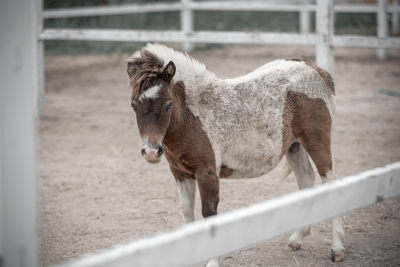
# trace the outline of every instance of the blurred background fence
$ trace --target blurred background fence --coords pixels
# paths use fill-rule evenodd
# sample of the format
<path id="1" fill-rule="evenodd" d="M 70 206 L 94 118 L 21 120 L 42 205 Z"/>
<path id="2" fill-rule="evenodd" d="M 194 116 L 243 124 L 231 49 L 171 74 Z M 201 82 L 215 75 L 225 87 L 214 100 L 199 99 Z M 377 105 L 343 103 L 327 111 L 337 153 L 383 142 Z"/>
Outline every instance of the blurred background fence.
<path id="1" fill-rule="evenodd" d="M 95 29 L 150 30 L 171 31 L 183 29 L 187 32 L 194 31 L 237 31 L 257 33 L 257 32 L 314 33 L 316 27 L 315 8 L 315 1 L 305 0 L 263 1 L 188 1 L 154 0 L 150 1 L 138 0 L 88 0 L 84 1 L 68 0 L 63 1 L 51 0 L 44 0 L 44 28 Z M 334 24 L 335 34 L 355 34 L 365 36 L 377 36 L 378 14 L 377 1 L 353 1 L 335 0 L 335 17 Z M 130 52 L 142 46 L 142 42 L 116 42 L 106 41 L 100 42 L 84 40 L 69 40 L 68 42 L 57 40 L 48 40 L 46 44 L 46 52 L 61 54 L 119 52 Z M 387 5 L 386 31 L 388 36 L 399 36 L 399 0 L 384 1 Z M 196 49 L 203 49 L 222 45 L 210 42 L 196 45 Z M 190 44 L 185 46 L 190 49 Z"/>
<path id="2" fill-rule="evenodd" d="M 86 7 L 78 6 L 79 1 L 71 0 L 67 1 L 45 0 L 43 9 L 43 0 L 36 0 L 38 4 L 38 22 L 39 88 L 38 106 L 41 111 L 44 91 L 43 61 L 44 41 L 46 41 L 46 50 L 59 53 L 127 51 L 131 52 L 146 42 L 158 42 L 181 43 L 183 50 L 189 51 L 193 49 L 193 44 L 218 45 L 229 43 L 236 44 L 316 45 L 316 63 L 323 68 L 332 73 L 334 64 L 333 47 L 354 47 L 377 48 L 378 58 L 385 59 L 387 48 L 400 48 L 400 37 L 390 37 L 390 32 L 394 35 L 399 35 L 399 0 L 355 1 L 304 0 L 226 1 L 204 1 L 182 0 L 178 1 L 148 2 L 121 0 L 96 0 L 86 1 Z M 60 43 L 60 40 L 76 41 L 81 43 L 70 44 Z M 107 43 L 93 45 L 93 41 L 102 41 Z M 109 42 L 127 42 L 117 45 Z"/>

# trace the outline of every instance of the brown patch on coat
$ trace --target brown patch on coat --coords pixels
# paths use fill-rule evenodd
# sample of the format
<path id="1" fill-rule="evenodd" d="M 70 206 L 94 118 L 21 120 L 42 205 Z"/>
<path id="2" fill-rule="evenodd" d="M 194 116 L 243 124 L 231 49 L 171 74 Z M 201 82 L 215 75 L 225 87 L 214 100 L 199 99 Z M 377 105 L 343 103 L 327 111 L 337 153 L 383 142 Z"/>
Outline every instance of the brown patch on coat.
<path id="1" fill-rule="evenodd" d="M 287 59 L 285 60 L 292 61 L 305 62 L 307 65 L 315 69 L 322 78 L 327 86 L 330 88 L 331 92 L 335 95 L 335 89 L 333 80 L 330 74 L 326 71 L 318 66 L 314 63 L 308 60 L 302 60 L 294 58 L 292 59 Z"/>
<path id="2" fill-rule="evenodd" d="M 204 131 L 199 118 L 194 116 L 187 106 L 185 90 L 183 82 L 172 83 L 171 91 L 174 104 L 172 110 L 171 121 L 164 138 L 163 145 L 165 149 L 165 155 L 169 163 L 171 171 L 176 179 L 181 181 L 188 178 L 196 178 L 199 189 L 202 203 L 202 215 L 206 217 L 217 214 L 217 207 L 219 200 L 219 178 L 216 173 L 216 168 L 215 157 L 213 149 L 207 135 Z"/>
<path id="3" fill-rule="evenodd" d="M 233 174 L 234 170 L 224 165 L 222 165 L 220 169 L 219 177 L 222 178 L 227 178 L 231 176 Z"/>
<path id="4" fill-rule="evenodd" d="M 326 104 L 321 98 L 310 98 L 306 95 L 302 93 L 292 91 L 288 91 L 286 96 L 283 117 L 283 132 L 282 155 L 284 155 L 291 147 L 294 142 L 299 141 L 306 150 L 314 162 L 320 175 L 325 176 L 328 171 L 332 170 L 331 137 L 331 126 L 332 120 Z"/>

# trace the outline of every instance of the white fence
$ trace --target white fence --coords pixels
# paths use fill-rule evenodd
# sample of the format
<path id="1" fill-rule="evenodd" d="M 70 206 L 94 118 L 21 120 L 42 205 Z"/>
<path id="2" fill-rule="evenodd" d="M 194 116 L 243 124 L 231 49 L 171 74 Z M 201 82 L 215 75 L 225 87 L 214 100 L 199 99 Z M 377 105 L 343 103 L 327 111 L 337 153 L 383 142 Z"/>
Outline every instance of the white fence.
<path id="1" fill-rule="evenodd" d="M 74 17 L 108 15 L 136 13 L 177 11 L 181 11 L 181 31 L 149 31 L 113 30 L 63 29 L 59 30 L 53 29 L 45 29 L 38 37 L 43 40 L 67 40 L 134 41 L 181 42 L 185 51 L 192 49 L 192 43 L 229 43 L 252 44 L 276 44 L 317 45 L 316 60 L 317 64 L 332 72 L 330 64 L 326 59 L 333 58 L 331 47 L 367 47 L 379 49 L 378 55 L 381 59 L 385 58 L 384 48 L 400 48 L 400 38 L 388 38 L 388 12 L 392 14 L 393 33 L 399 34 L 399 15 L 400 11 L 399 0 L 394 0 L 392 6 L 387 6 L 387 0 L 378 0 L 378 5 L 362 4 L 343 4 L 343 0 L 335 6 L 332 1 L 320 0 L 316 3 L 311 0 L 259 1 L 202 1 L 183 0 L 175 3 L 161 3 L 138 5 L 132 5 L 100 7 L 76 8 L 53 10 L 45 10 L 40 14 L 43 19 L 67 17 Z M 300 34 L 294 33 L 278 33 L 206 31 L 193 31 L 193 13 L 197 10 L 221 10 L 276 11 L 290 11 L 299 12 Z M 334 36 L 333 17 L 334 12 L 367 13 L 377 13 L 378 37 L 368 37 L 348 35 Z M 316 12 L 317 24 L 316 34 L 310 34 L 310 12 Z"/>
<path id="2" fill-rule="evenodd" d="M 35 3 L 29 0 L 24 1 L 6 0 L 0 0 L 0 7 L 0 79 L 1 83 L 0 96 L 0 267 L 7 267 L 21 266 L 26 267 L 39 267 L 38 212 L 38 177 L 37 173 L 38 149 L 36 140 L 37 134 L 37 112 L 36 101 L 38 85 L 38 69 L 36 20 Z"/>
<path id="3" fill-rule="evenodd" d="M 238 250 L 278 236 L 291 231 L 323 221 L 342 214 L 383 200 L 400 194 L 400 161 L 382 168 L 378 168 L 313 188 L 304 190 L 235 211 L 186 225 L 176 230 L 114 248 L 98 254 L 90 255 L 60 267 L 104 267 L 109 266 L 122 267 L 139 266 L 143 267 L 188 266 Z"/>
<path id="4" fill-rule="evenodd" d="M 305 45 L 316 45 L 316 64 L 333 74 L 334 58 L 333 47 L 354 47 L 377 48 L 378 58 L 382 59 L 386 58 L 385 48 L 392 48 L 400 49 L 400 38 L 388 37 L 388 13 L 391 14 L 394 35 L 399 33 L 399 15 L 400 11 L 399 0 L 393 0 L 393 5 L 387 6 L 388 0 L 377 0 L 378 5 L 364 4 L 347 4 L 342 0 L 335 5 L 333 0 L 308 0 L 222 1 L 204 1 L 182 0 L 172 3 L 133 4 L 127 5 L 99 7 L 74 8 L 50 10 L 42 10 L 42 0 L 38 0 L 38 24 L 39 34 L 38 38 L 39 72 L 43 74 L 43 40 L 80 40 L 105 41 L 158 42 L 174 42 L 183 43 L 183 50 L 190 51 L 193 43 L 262 44 Z M 274 11 L 290 11 L 299 12 L 300 33 L 240 32 L 230 31 L 193 31 L 193 12 L 197 10 L 221 10 Z M 180 11 L 181 17 L 181 30 L 171 31 L 85 29 L 43 29 L 43 19 L 70 17 L 128 14 L 152 12 L 167 12 L 169 11 Z M 377 13 L 377 37 L 370 37 L 355 35 L 334 35 L 334 12 L 361 13 Z M 44 76 L 40 73 L 39 80 L 39 108 L 41 114 L 43 109 L 44 81 Z M 316 12 L 316 33 L 310 33 L 310 12 Z"/>

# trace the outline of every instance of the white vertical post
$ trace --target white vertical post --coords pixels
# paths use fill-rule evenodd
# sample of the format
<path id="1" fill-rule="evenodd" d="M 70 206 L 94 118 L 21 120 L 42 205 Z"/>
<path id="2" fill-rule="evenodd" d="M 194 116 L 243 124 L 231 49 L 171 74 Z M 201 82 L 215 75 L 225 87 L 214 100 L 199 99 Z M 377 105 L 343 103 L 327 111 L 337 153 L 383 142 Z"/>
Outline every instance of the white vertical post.
<path id="1" fill-rule="evenodd" d="M 305 34 L 309 33 L 310 31 L 310 13 L 307 8 L 309 4 L 309 0 L 304 0 L 301 7 L 299 16 L 300 32 L 300 33 Z"/>
<path id="2" fill-rule="evenodd" d="M 387 0 L 378 0 L 378 6 L 377 21 L 377 25 L 378 29 L 377 30 L 377 34 L 378 38 L 386 38 L 388 34 L 387 17 Z M 377 57 L 382 60 L 386 58 L 386 53 L 385 49 L 381 48 L 377 48 Z"/>
<path id="3" fill-rule="evenodd" d="M 334 15 L 333 0 L 318 0 L 317 2 L 316 23 L 317 21 L 316 30 L 318 36 L 316 48 L 316 63 L 322 68 L 333 74 L 334 60 L 333 50 L 332 43 L 332 38 L 334 31 Z"/>
<path id="4" fill-rule="evenodd" d="M 37 20 L 36 18 L 37 26 L 37 55 L 38 64 L 37 71 L 38 83 L 37 106 L 39 115 L 42 115 L 44 111 L 44 106 L 45 100 L 44 102 L 45 94 L 45 81 L 44 54 L 44 41 L 39 39 L 38 37 L 39 33 L 43 31 L 43 19 L 42 15 L 43 7 L 43 0 L 36 0 L 36 4 Z"/>
<path id="5" fill-rule="evenodd" d="M 3 199 L 3 172 L 3 155 L 2 151 L 3 147 L 2 141 L 0 141 L 0 267 L 3 267 L 3 260 L 4 254 L 3 243 L 5 239 L 4 240 L 3 229 L 4 228 L 3 221 L 4 221 L 3 214 L 4 212 L 2 203 Z M 1 129 L 0 130 L 0 140 L 3 140 L 3 133 Z M 2 121 L 2 119 L 0 119 L 0 124 Z M 0 50 L 0 54 L 2 53 Z M 1 97 L 1 93 L 0 91 L 0 95 Z M 0 110 L 2 112 L 1 107 Z M 1 113 L 0 116 L 2 116 Z M 0 14 L 1 16 L 1 11 Z M 1 35 L 1 30 L 0 33 Z M 0 102 L 1 104 L 1 99 Z"/>
<path id="6" fill-rule="evenodd" d="M 186 37 L 192 33 L 193 29 L 193 12 L 192 12 L 190 4 L 191 0 L 181 0 L 182 7 L 181 12 L 181 28 Z M 188 52 L 193 50 L 193 44 L 187 41 L 184 41 L 182 45 L 183 50 Z"/>
<path id="7" fill-rule="evenodd" d="M 400 33 L 399 20 L 399 14 L 398 9 L 400 5 L 400 0 L 393 0 L 393 6 L 395 10 L 394 11 L 392 14 L 392 31 L 393 35 L 398 35 Z"/>
<path id="8" fill-rule="evenodd" d="M 36 145 L 37 123 L 37 108 L 36 96 L 38 87 L 37 72 L 37 60 L 36 9 L 35 1 L 25 0 L 0 0 L 0 37 L 1 41 L 0 52 L 0 79 L 1 83 L 0 98 L 0 203 L 1 237 L 2 267 L 39 267 L 39 253 L 37 207 L 37 149 Z"/>

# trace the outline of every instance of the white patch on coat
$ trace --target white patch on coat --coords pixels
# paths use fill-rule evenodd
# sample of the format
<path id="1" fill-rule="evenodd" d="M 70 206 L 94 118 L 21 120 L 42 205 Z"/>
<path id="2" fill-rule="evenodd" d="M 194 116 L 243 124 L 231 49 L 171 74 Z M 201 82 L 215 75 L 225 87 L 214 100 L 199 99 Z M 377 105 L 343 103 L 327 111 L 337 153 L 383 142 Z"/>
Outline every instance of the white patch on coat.
<path id="1" fill-rule="evenodd" d="M 182 211 L 184 217 L 185 223 L 191 222 L 195 220 L 194 211 L 195 203 L 196 181 L 193 179 L 189 178 L 182 181 L 177 181 L 179 196 L 180 204 Z"/>
<path id="2" fill-rule="evenodd" d="M 141 101 L 146 98 L 147 99 L 154 99 L 158 97 L 158 94 L 161 88 L 160 85 L 156 85 L 147 89 L 142 93 L 138 99 L 138 101 Z"/>
<path id="3" fill-rule="evenodd" d="M 270 171 L 279 163 L 282 146 L 282 120 L 287 92 L 292 91 L 305 94 L 311 98 L 320 98 L 325 101 L 332 116 L 334 112 L 334 95 L 316 70 L 302 61 L 282 60 L 276 60 L 262 66 L 249 74 L 233 79 L 220 79 L 206 69 L 204 65 L 189 56 L 159 44 L 148 44 L 145 48 L 163 60 L 165 65 L 172 61 L 177 65 L 174 81 L 183 81 L 185 85 L 186 98 L 188 106 L 192 113 L 199 118 L 214 150 L 217 170 L 223 165 L 235 170 L 232 177 L 243 178 L 260 176 Z"/>

